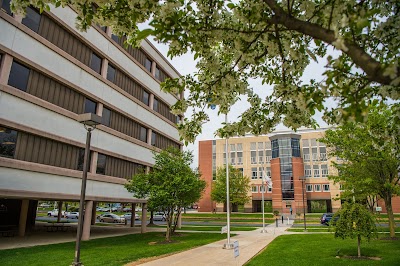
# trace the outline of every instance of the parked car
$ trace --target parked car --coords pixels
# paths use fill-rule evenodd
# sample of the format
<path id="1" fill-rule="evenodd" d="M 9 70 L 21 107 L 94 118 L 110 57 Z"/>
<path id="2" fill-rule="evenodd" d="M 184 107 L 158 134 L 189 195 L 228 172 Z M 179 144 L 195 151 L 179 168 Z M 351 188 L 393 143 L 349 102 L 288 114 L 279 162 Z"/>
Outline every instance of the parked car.
<path id="1" fill-rule="evenodd" d="M 127 213 L 123 215 L 120 216 L 123 217 L 128 220 L 131 220 L 132 215 L 131 213 Z M 135 220 L 139 220 L 140 218 L 140 217 L 136 212 L 135 214 Z"/>
<path id="2" fill-rule="evenodd" d="M 48 211 L 47 216 L 52 217 L 57 217 L 58 215 L 58 209 L 55 209 L 51 211 Z M 63 216 L 65 215 L 65 211 L 62 211 L 61 214 Z"/>
<path id="3" fill-rule="evenodd" d="M 125 218 L 112 213 L 105 213 L 101 215 L 100 214 L 99 218 L 98 218 L 100 222 L 118 223 L 123 223 L 125 222 Z"/>
<path id="4" fill-rule="evenodd" d="M 50 205 L 46 203 L 41 203 L 39 206 L 43 208 L 47 208 L 51 206 Z"/>
<path id="5" fill-rule="evenodd" d="M 127 207 L 123 208 L 124 213 L 125 212 L 129 212 L 132 211 L 132 208 L 128 207 Z"/>
<path id="6" fill-rule="evenodd" d="M 166 221 L 166 217 L 164 213 L 162 212 L 155 212 L 153 215 L 153 220 L 156 221 Z"/>
<path id="7" fill-rule="evenodd" d="M 334 215 L 333 213 L 324 213 L 321 218 L 320 221 L 322 225 L 329 225 L 329 224 L 332 219 Z M 334 222 L 336 222 L 339 218 L 339 216 L 337 216 L 334 218 Z"/>
<path id="8" fill-rule="evenodd" d="M 67 213 L 65 216 L 65 218 L 70 219 L 78 219 L 79 217 L 79 212 L 69 212 L 71 213 Z"/>

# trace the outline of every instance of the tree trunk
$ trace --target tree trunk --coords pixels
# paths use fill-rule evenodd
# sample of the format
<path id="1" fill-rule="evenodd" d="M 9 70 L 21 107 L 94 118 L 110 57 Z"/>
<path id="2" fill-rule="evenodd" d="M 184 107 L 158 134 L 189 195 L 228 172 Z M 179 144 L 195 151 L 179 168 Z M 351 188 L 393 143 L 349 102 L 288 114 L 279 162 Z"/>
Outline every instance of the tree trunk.
<path id="1" fill-rule="evenodd" d="M 360 245 L 361 243 L 361 237 L 362 236 L 358 235 L 358 257 L 361 257 Z"/>
<path id="2" fill-rule="evenodd" d="M 153 214 L 154 216 L 154 211 L 151 211 L 150 214 L 150 218 L 149 225 L 154 225 Z"/>
<path id="3" fill-rule="evenodd" d="M 166 241 L 169 242 L 171 241 L 172 230 L 173 216 L 173 209 L 171 212 L 171 210 L 167 212 L 166 217 L 167 230 L 166 235 Z"/>
<path id="4" fill-rule="evenodd" d="M 392 206 L 391 197 L 387 196 L 389 197 L 385 197 L 385 204 L 388 216 L 389 222 L 390 237 L 395 237 L 395 227 L 394 216 Z"/>

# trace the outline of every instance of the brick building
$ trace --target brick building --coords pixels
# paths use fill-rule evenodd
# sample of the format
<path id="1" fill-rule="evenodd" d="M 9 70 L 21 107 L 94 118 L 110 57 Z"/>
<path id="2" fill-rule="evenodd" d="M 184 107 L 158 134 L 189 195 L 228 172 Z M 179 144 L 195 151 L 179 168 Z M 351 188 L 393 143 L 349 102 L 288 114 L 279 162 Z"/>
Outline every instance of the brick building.
<path id="1" fill-rule="evenodd" d="M 229 139 L 229 163 L 242 171 L 244 175 L 250 177 L 251 189 L 248 193 L 252 200 L 243 206 L 245 212 L 261 212 L 262 178 L 264 174 L 271 177 L 272 185 L 265 188 L 264 196 L 266 203 L 266 211 L 278 210 L 282 213 L 289 213 L 291 207 L 294 213 L 303 213 L 303 206 L 305 205 L 307 212 L 335 212 L 341 205 L 340 200 L 335 200 L 340 194 L 340 185 L 328 180 L 327 176 L 335 174 L 336 169 L 331 166 L 331 162 L 338 158 L 328 158 L 325 144 L 317 140 L 323 136 L 326 129 L 321 128 L 317 130 L 306 129 L 295 132 L 289 131 L 279 131 L 263 136 L 256 136 L 234 137 Z M 208 140 L 199 142 L 199 167 L 203 178 L 207 183 L 206 191 L 199 203 L 199 211 L 210 213 L 215 207 L 217 211 L 224 211 L 224 205 L 213 202 L 210 198 L 212 182 L 215 177 L 216 169 L 224 165 L 226 156 L 224 139 Z M 400 198 L 396 196 L 393 200 L 394 212 L 400 212 Z M 379 201 L 379 205 L 385 210 L 383 202 Z M 301 177 L 304 177 L 304 188 L 302 184 Z M 303 188 L 305 200 L 303 204 Z"/>

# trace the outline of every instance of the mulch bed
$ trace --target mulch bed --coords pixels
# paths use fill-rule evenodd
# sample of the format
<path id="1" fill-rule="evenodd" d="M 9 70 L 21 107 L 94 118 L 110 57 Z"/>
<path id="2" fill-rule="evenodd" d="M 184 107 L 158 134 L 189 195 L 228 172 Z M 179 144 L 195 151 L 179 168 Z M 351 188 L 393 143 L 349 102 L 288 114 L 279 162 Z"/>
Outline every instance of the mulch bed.
<path id="1" fill-rule="evenodd" d="M 371 260 L 378 261 L 382 259 L 379 257 L 374 257 L 360 256 L 362 257 L 354 256 L 336 256 L 336 258 L 342 258 L 354 260 Z"/>

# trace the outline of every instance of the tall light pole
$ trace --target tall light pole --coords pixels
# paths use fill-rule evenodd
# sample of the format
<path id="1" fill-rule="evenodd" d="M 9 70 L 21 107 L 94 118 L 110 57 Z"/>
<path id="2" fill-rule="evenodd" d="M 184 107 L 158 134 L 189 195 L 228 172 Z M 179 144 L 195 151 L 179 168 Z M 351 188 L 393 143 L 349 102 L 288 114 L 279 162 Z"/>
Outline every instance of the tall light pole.
<path id="1" fill-rule="evenodd" d="M 101 124 L 102 118 L 92 113 L 86 113 L 78 116 L 78 122 L 83 123 L 86 130 L 87 130 L 86 143 L 84 157 L 83 174 L 82 179 L 80 199 L 77 234 L 76 237 L 75 256 L 74 261 L 71 266 L 79 266 L 84 265 L 80 261 L 80 245 L 83 228 L 84 206 L 86 189 L 87 177 L 87 173 L 89 168 L 90 152 L 91 132 L 95 129 L 98 124 Z"/>
<path id="2" fill-rule="evenodd" d="M 298 178 L 301 180 L 302 184 L 302 193 L 303 207 L 303 211 L 304 227 L 304 231 L 308 230 L 306 228 L 306 215 L 305 215 L 306 213 L 304 201 L 305 199 L 304 192 L 304 188 L 305 176 L 302 176 Z"/>
<path id="3" fill-rule="evenodd" d="M 230 243 L 230 208 L 229 183 L 229 155 L 228 150 L 229 152 L 228 145 L 228 137 L 226 137 L 225 142 L 226 148 L 225 146 L 226 160 L 226 195 L 227 201 L 226 205 L 227 215 L 227 242 L 224 246 L 225 249 L 230 249 L 234 246 Z M 228 117 L 226 113 L 225 115 L 225 124 L 229 123 L 228 122 Z"/>

